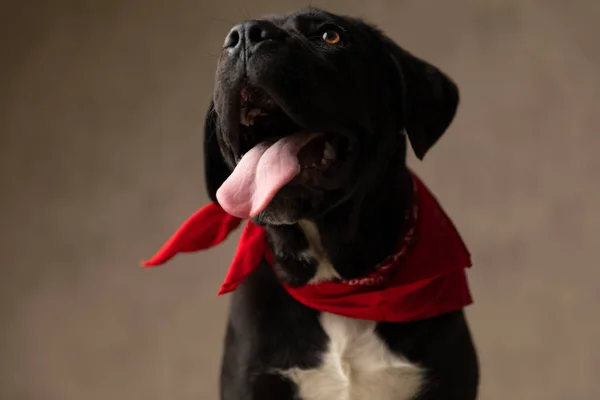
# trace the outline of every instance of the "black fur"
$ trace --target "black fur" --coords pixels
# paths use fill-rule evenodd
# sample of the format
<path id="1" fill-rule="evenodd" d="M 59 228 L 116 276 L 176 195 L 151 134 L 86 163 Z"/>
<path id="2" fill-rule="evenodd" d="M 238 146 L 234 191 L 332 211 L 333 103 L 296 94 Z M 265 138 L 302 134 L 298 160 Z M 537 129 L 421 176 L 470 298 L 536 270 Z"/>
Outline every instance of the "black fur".
<path id="1" fill-rule="evenodd" d="M 292 285 L 305 285 L 316 272 L 316 261 L 297 256 L 309 245 L 297 221 L 312 220 L 318 228 L 323 248 L 340 277 L 351 278 L 362 276 L 393 251 L 402 230 L 403 215 L 411 203 L 412 183 L 405 164 L 406 134 L 417 157 L 421 160 L 447 129 L 454 117 L 459 101 L 458 89 L 450 79 L 436 68 L 406 52 L 375 28 L 359 20 L 310 8 L 287 16 L 245 22 L 233 28 L 225 43 L 218 65 L 214 98 L 207 116 L 205 134 L 206 183 L 210 198 L 216 202 L 216 191 L 227 177 L 244 151 L 270 135 L 286 135 L 301 130 L 330 133 L 349 146 L 347 159 L 334 176 L 316 186 L 301 183 L 285 186 L 254 222 L 265 225 L 274 254 L 277 274 L 265 263 L 242 284 L 233 295 L 225 345 L 221 382 L 222 400 L 296 399 L 296 389 L 291 382 L 269 371 L 280 368 L 317 366 L 328 340 L 318 321 L 319 313 L 294 301 L 280 285 L 280 279 Z M 430 371 L 429 383 L 419 399 L 475 399 L 478 385 L 477 357 L 463 313 L 458 311 L 427 320 L 408 323 L 380 323 L 377 332 L 390 348 Z M 276 122 L 274 132 L 245 131 L 239 126 L 240 89 L 247 84 L 257 87 L 268 94 L 288 117 Z M 338 46 L 323 45 L 318 39 L 327 28 L 340 31 L 342 39 Z"/>

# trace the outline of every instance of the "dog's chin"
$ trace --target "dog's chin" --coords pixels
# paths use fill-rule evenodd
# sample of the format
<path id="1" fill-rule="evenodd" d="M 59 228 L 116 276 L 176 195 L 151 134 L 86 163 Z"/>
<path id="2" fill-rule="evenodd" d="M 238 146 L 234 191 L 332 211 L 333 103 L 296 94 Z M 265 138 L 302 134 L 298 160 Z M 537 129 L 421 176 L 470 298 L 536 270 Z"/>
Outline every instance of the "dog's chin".
<path id="1" fill-rule="evenodd" d="M 291 225 L 296 223 L 301 220 L 314 219 L 327 210 L 327 205 L 331 203 L 332 193 L 329 193 L 299 184 L 290 184 L 282 188 L 271 201 L 253 220 L 256 224 L 263 225 Z"/>
<path id="2" fill-rule="evenodd" d="M 292 225 L 303 219 L 307 219 L 310 217 L 303 211 L 303 209 L 300 199 L 281 198 L 280 196 L 276 196 L 269 204 L 269 205 L 251 220 L 258 225 Z"/>

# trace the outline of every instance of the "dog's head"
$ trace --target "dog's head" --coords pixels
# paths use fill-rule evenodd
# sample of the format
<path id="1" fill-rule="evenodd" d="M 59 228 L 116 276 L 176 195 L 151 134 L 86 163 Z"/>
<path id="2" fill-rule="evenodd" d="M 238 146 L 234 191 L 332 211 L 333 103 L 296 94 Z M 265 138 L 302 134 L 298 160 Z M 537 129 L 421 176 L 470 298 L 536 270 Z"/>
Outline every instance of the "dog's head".
<path id="1" fill-rule="evenodd" d="M 216 74 L 216 87 L 205 125 L 205 171 L 209 196 L 232 214 L 264 224 L 290 224 L 302 219 L 314 218 L 376 186 L 392 160 L 405 162 L 405 133 L 417 157 L 421 160 L 452 122 L 458 105 L 458 90 L 454 83 L 438 69 L 403 50 L 375 28 L 357 19 L 339 16 L 312 8 L 285 16 L 246 21 L 233 27 L 225 39 Z"/>

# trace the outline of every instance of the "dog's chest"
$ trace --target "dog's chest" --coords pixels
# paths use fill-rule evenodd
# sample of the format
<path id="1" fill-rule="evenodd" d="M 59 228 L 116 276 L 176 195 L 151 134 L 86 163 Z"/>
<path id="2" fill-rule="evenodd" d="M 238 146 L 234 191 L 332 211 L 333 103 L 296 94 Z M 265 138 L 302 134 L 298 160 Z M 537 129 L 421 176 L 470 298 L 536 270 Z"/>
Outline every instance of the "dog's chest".
<path id="1" fill-rule="evenodd" d="M 311 369 L 303 369 L 295 368 L 281 372 L 296 384 L 301 400 L 409 400 L 417 394 L 421 386 L 423 378 L 422 370 L 401 357 L 390 352 L 385 343 L 376 335 L 374 322 L 351 319 L 324 312 L 319 320 L 329 338 L 327 350 L 322 356 L 322 361 L 319 367 Z"/>

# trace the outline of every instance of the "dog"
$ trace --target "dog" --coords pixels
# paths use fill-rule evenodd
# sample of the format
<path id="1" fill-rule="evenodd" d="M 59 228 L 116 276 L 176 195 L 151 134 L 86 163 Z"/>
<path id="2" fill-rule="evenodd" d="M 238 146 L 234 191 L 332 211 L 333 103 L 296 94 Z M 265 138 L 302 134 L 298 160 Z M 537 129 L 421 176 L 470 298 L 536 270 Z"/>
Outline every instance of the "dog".
<path id="1" fill-rule="evenodd" d="M 479 370 L 477 354 L 464 313 L 468 293 L 452 307 L 440 308 L 433 314 L 418 313 L 403 317 L 385 317 L 387 309 L 373 317 L 375 306 L 360 310 L 352 304 L 364 293 L 354 294 L 356 286 L 386 282 L 381 271 L 381 263 L 397 251 L 399 238 L 409 236 L 403 257 L 411 257 L 412 234 L 417 235 L 422 257 L 442 260 L 452 252 L 428 247 L 430 242 L 443 247 L 447 240 L 438 234 L 439 228 L 424 229 L 420 221 L 429 217 L 414 210 L 416 187 L 424 187 L 406 166 L 407 140 L 420 161 L 445 132 L 456 115 L 459 99 L 458 86 L 437 68 L 402 49 L 377 28 L 361 20 L 312 8 L 285 15 L 245 21 L 233 27 L 226 37 L 218 63 L 213 99 L 206 117 L 204 137 L 205 180 L 210 199 L 236 218 L 247 220 L 264 231 L 272 260 L 261 259 L 255 269 L 240 281 L 232 295 L 221 368 L 220 391 L 222 400 L 410 400 L 475 399 L 479 389 Z M 341 288 L 344 294 L 333 300 L 326 295 L 312 302 L 304 295 L 312 288 Z M 454 281 L 446 281 L 445 292 L 466 286 L 462 268 Z M 423 263 L 403 261 L 401 274 L 419 273 Z M 451 224 L 437 208 L 430 219 L 446 230 Z M 440 293 L 435 287 L 425 297 L 424 304 Z M 378 296 L 385 289 L 379 288 L 367 296 Z M 405 312 L 394 305 L 392 315 Z M 391 265 L 399 265 L 401 257 L 395 257 Z M 395 293 L 391 302 L 400 301 Z M 441 282 L 431 277 L 427 282 Z"/>

